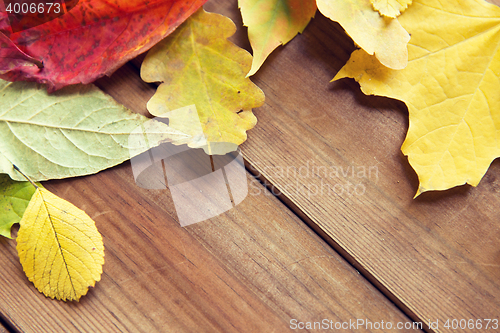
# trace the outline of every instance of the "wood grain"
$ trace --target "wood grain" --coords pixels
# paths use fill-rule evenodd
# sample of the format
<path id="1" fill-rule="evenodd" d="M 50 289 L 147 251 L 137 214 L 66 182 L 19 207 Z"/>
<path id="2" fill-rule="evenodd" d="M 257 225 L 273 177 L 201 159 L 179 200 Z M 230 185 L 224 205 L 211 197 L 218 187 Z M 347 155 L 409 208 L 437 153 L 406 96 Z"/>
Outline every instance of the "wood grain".
<path id="1" fill-rule="evenodd" d="M 78 303 L 64 303 L 46 299 L 26 279 L 18 260 L 13 240 L 0 239 L 0 312 L 14 328 L 22 332 L 290 332 L 290 320 L 347 322 L 362 319 L 374 322 L 387 321 L 411 324 L 408 318 L 257 181 L 247 175 L 251 194 L 237 207 L 208 221 L 183 228 L 179 226 L 172 197 L 168 190 L 146 190 L 136 185 L 129 162 L 95 175 L 43 183 L 48 189 L 82 209 L 94 219 L 104 239 L 106 258 L 102 280 Z M 120 102 L 138 112 L 145 112 L 144 106 L 156 88 L 141 81 L 135 66 L 127 65 L 110 78 L 99 81 L 98 85 Z"/>
<path id="2" fill-rule="evenodd" d="M 8 333 L 8 331 L 1 323 L 0 326 L 0 333 Z"/>
<path id="3" fill-rule="evenodd" d="M 416 320 L 441 320 L 441 332 L 445 320 L 454 318 L 475 319 L 485 316 L 498 316 L 498 304 L 493 296 L 498 292 L 497 279 L 492 285 L 488 278 L 474 281 L 470 278 L 456 285 L 456 281 L 469 270 L 468 263 L 479 268 L 472 276 L 482 275 L 481 269 L 493 268 L 493 278 L 499 265 L 493 240 L 498 234 L 493 232 L 489 247 L 493 255 L 487 255 L 476 264 L 480 250 L 466 258 L 455 253 L 463 246 L 454 239 L 453 216 L 460 219 L 457 209 L 465 212 L 463 201 L 451 204 L 447 194 L 437 194 L 439 201 L 434 204 L 433 193 L 414 202 L 410 199 L 416 188 L 416 177 L 399 150 L 407 125 L 407 111 L 402 103 L 374 97 L 368 98 L 360 93 L 356 85 L 351 83 L 330 84 L 326 83 L 345 62 L 354 47 L 339 27 L 318 15 L 303 36 L 298 36 L 293 46 L 287 46 L 274 53 L 254 79 L 267 94 L 266 106 L 256 111 L 259 121 L 257 129 L 250 132 L 249 140 L 242 148 L 252 172 L 280 190 L 293 188 L 289 184 L 297 184 L 295 197 L 288 193 L 281 198 L 320 233 L 330 239 L 331 244 L 348 259 Z M 316 195 L 306 187 L 348 186 L 349 179 L 363 185 L 365 198 L 348 198 Z M 344 172 L 355 167 L 366 167 L 368 179 L 347 176 L 326 180 L 320 174 L 308 174 L 297 181 L 297 175 L 286 171 L 292 168 L 312 171 L 315 165 L 318 172 L 340 166 Z M 227 1 L 212 1 L 205 7 L 232 17 L 239 26 L 241 22 L 233 4 Z M 442 225 L 431 220 L 434 213 L 448 218 L 447 229 L 437 236 L 428 224 Z M 492 207 L 488 201 L 481 204 L 489 213 L 489 223 L 482 230 L 499 230 L 492 210 L 499 207 L 495 200 Z M 462 225 L 462 239 L 469 237 L 468 247 L 474 248 L 485 232 L 466 234 L 467 225 Z M 243 30 L 231 39 L 241 46 L 250 49 Z M 482 218 L 474 211 L 466 218 L 478 221 Z M 424 213 L 418 219 L 411 215 L 415 210 Z M 452 199 L 463 189 L 449 191 Z M 370 174 L 370 167 L 376 167 L 376 173 Z M 464 299 L 463 292 L 468 292 L 469 299 Z M 473 285 L 473 291 L 468 290 L 468 285 Z M 477 303 L 464 305 L 471 300 Z M 392 200 L 391 195 L 401 201 Z M 402 222 L 399 214 L 406 218 Z"/>
<path id="4" fill-rule="evenodd" d="M 500 257 L 498 249 L 500 196 L 500 161 L 495 161 L 478 188 L 461 187 L 444 192 L 426 193 L 415 200 L 411 199 L 417 188 L 417 178 L 400 150 L 408 125 L 406 106 L 400 102 L 361 94 L 357 84 L 349 80 L 328 83 L 347 60 L 354 47 L 338 25 L 318 14 L 304 33 L 273 53 L 253 80 L 266 92 L 266 105 L 254 111 L 260 123 L 249 134 L 249 139 L 241 148 L 253 173 L 282 193 L 281 198 L 299 215 L 321 234 L 356 267 L 363 271 L 369 279 L 383 290 L 416 321 L 438 320 L 441 324 L 436 331 L 450 331 L 443 327 L 447 319 L 469 319 L 498 318 L 500 307 Z M 233 11 L 227 10 L 223 13 L 230 16 Z"/>
<path id="5" fill-rule="evenodd" d="M 202 223 L 183 228 L 178 225 L 172 200 L 167 190 L 144 190 L 135 185 L 129 163 L 92 176 L 44 183 L 47 188 L 85 210 L 95 221 L 103 235 L 106 251 L 106 261 L 102 281 L 78 303 L 67 304 L 46 299 L 27 281 L 18 262 L 14 241 L 0 240 L 0 310 L 13 326 L 24 332 L 68 331 L 103 332 L 129 331 L 134 332 L 212 332 L 216 331 L 245 332 L 289 331 L 289 319 L 348 321 L 361 318 L 407 322 L 409 320 L 287 209 L 264 189 L 256 180 L 249 178 L 252 188 L 262 190 L 258 195 L 252 195 L 234 209 L 218 217 Z"/>
<path id="6" fill-rule="evenodd" d="M 253 79 L 267 94 L 266 106 L 255 110 L 259 122 L 242 148 L 249 169 L 272 188 L 282 191 L 280 198 L 397 304 L 416 320 L 434 320 L 498 317 L 500 258 L 497 244 L 500 231 L 497 211 L 500 207 L 500 163 L 495 162 L 478 188 L 460 188 L 442 193 L 428 193 L 412 201 L 417 185 L 416 176 L 399 150 L 407 127 L 407 114 L 403 103 L 363 95 L 355 84 L 348 80 L 331 84 L 327 83 L 346 61 L 354 46 L 340 27 L 318 14 L 304 33 L 273 53 Z M 104 238 L 107 256 L 102 281 L 79 303 L 65 303 L 44 299 L 25 278 L 15 250 L 15 241 L 0 239 L 0 312 L 15 329 L 24 332 L 283 332 L 290 331 L 290 318 L 311 322 L 326 319 L 340 322 L 359 319 L 410 323 L 407 317 L 257 181 L 248 175 L 250 194 L 238 207 L 208 221 L 183 228 L 178 223 L 172 198 L 168 190 L 145 190 L 135 184 L 129 162 L 92 176 L 44 183 L 48 189 L 86 211 L 95 221 Z M 140 81 L 136 67 L 129 63 L 111 77 L 98 81 L 98 86 L 134 111 L 147 114 L 145 104 L 156 88 Z M 209 1 L 205 8 L 230 16 L 241 27 L 236 1 Z M 363 184 L 363 194 L 315 193 L 314 189 L 340 188 Z M 249 50 L 243 28 L 231 39 Z M 363 167 L 377 167 L 377 174 L 361 178 L 357 172 Z"/>

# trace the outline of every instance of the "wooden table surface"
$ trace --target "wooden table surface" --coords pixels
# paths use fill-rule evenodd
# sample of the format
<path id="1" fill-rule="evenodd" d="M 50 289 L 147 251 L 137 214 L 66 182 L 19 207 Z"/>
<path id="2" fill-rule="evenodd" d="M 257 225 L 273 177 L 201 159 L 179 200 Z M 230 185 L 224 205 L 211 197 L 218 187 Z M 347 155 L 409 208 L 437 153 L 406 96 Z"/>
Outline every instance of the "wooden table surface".
<path id="1" fill-rule="evenodd" d="M 0 239 L 0 332 L 281 332 L 294 331 L 294 322 L 318 322 L 325 319 L 334 323 L 370 321 L 373 325 L 339 330 L 345 332 L 409 332 L 413 322 L 424 322 L 424 330 L 439 332 L 479 332 L 485 329 L 450 329 L 443 326 L 448 319 L 483 320 L 500 318 L 500 161 L 495 161 L 477 188 L 464 186 L 443 192 L 426 193 L 413 200 L 417 187 L 417 177 L 400 150 L 408 125 L 408 112 L 403 102 L 362 94 L 353 80 L 328 83 L 346 61 L 355 46 L 339 26 L 318 13 L 304 33 L 272 54 L 262 68 L 252 79 L 266 94 L 266 105 L 254 110 L 259 122 L 241 148 L 245 161 L 250 192 L 246 199 L 234 208 L 212 219 L 182 228 L 179 224 L 170 190 L 145 190 L 134 182 L 130 161 L 92 176 L 43 183 L 47 188 L 87 212 L 95 221 L 104 239 L 106 258 L 102 280 L 78 303 L 66 303 L 46 299 L 27 280 L 18 261 L 14 240 Z M 113 76 L 97 81 L 98 86 L 133 111 L 147 115 L 146 104 L 157 86 L 144 83 L 139 76 L 140 57 L 120 68 Z M 235 0 L 210 0 L 204 9 L 230 16 L 240 28 L 231 41 L 250 50 Z M 403 324 L 402 329 L 375 329 L 382 321 Z M 428 321 L 440 323 L 438 327 L 428 328 Z"/>

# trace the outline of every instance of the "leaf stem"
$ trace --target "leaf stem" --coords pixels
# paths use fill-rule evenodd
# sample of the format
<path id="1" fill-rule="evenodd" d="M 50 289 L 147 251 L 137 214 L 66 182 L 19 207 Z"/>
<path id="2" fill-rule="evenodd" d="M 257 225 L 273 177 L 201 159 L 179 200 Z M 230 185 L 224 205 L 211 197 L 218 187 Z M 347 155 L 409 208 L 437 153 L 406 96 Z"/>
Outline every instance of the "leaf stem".
<path id="1" fill-rule="evenodd" d="M 13 164 L 14 169 L 24 176 L 36 189 L 40 188 L 26 175 L 15 165 Z"/>

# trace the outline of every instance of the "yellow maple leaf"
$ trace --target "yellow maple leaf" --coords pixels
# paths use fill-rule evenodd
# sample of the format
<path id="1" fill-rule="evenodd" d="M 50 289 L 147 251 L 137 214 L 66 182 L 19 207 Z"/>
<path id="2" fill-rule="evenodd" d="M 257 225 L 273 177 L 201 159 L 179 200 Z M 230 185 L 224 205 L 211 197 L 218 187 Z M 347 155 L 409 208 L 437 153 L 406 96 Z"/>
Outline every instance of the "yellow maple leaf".
<path id="1" fill-rule="evenodd" d="M 330 19 L 339 23 L 356 44 L 368 53 L 375 56 L 383 65 L 393 69 L 402 69 L 406 67 L 408 60 L 407 44 L 410 39 L 409 35 L 401 25 L 397 19 L 384 18 L 377 12 L 373 10 L 370 0 L 351 0 L 347 1 L 331 0 L 317 0 L 317 5 L 320 12 Z"/>
<path id="2" fill-rule="evenodd" d="M 395 18 L 401 14 L 412 2 L 412 0 L 370 0 L 374 9 L 378 11 L 380 14 L 391 18 Z"/>
<path id="3" fill-rule="evenodd" d="M 221 142 L 239 145 L 247 139 L 246 131 L 254 127 L 257 121 L 251 110 L 264 104 L 264 93 L 245 76 L 251 68 L 252 58 L 250 54 L 227 40 L 236 30 L 234 23 L 228 18 L 218 14 L 208 13 L 201 9 L 193 15 L 171 35 L 151 49 L 141 66 L 141 78 L 147 82 L 163 82 L 158 88 L 155 94 L 148 103 L 148 109 L 153 115 L 162 117 L 166 112 L 172 112 L 169 121 L 169 127 L 175 129 L 181 128 L 185 133 L 189 133 L 196 137 L 197 128 L 186 128 L 185 124 L 192 123 L 192 113 L 196 110 L 207 143 Z M 200 141 L 195 138 L 189 142 L 189 147 L 201 147 Z M 187 112 L 173 112 L 184 108 Z"/>
<path id="4" fill-rule="evenodd" d="M 65 301 L 79 300 L 100 278 L 104 261 L 104 250 L 102 238 L 95 226 L 94 222 L 87 214 L 70 203 L 60 198 L 43 188 L 38 187 L 35 192 L 20 222 L 20 227 L 17 238 L 17 248 L 21 264 L 28 278 L 40 292 L 49 297 Z"/>
<path id="5" fill-rule="evenodd" d="M 315 0 L 269 0 L 265 1 L 255 0 L 239 0 L 238 3 L 241 10 L 244 25 L 248 27 L 248 33 L 249 39 L 253 52 L 253 62 L 248 77 L 256 73 L 270 53 L 279 46 L 287 43 L 297 35 L 297 33 L 302 33 L 317 9 Z"/>
<path id="6" fill-rule="evenodd" d="M 396 71 L 383 67 L 372 57 L 360 50 L 353 53 L 349 61 L 334 78 L 352 77 L 358 81 L 364 93 L 390 97 L 404 101 L 409 109 L 410 125 L 402 150 L 417 173 L 420 183 L 417 195 L 427 190 L 442 190 L 466 183 L 476 186 L 484 175 L 492 161 L 500 154 L 500 8 L 480 0 L 441 1 L 437 0 L 415 0 L 410 8 L 400 18 L 401 24 L 413 35 L 409 44 L 409 64 L 404 70 Z"/>

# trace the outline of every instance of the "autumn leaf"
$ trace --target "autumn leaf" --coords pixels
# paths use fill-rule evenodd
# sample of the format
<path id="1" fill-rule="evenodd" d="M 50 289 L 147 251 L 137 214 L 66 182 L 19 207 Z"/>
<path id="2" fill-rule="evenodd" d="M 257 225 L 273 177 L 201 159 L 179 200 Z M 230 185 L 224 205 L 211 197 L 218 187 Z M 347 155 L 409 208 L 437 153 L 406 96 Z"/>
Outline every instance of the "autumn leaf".
<path id="1" fill-rule="evenodd" d="M 9 21 L 8 16 L 5 11 L 4 13 L 3 11 L 6 9 L 2 7 L 2 4 L 0 4 L 0 31 L 3 30 L 8 29 L 10 24 Z"/>
<path id="2" fill-rule="evenodd" d="M 4 10 L 8 13 L 10 32 L 17 32 L 30 29 L 34 27 L 48 22 L 67 13 L 71 10 L 78 4 L 79 0 L 49 0 L 50 2 L 43 0 L 3 0 L 4 4 L 6 8 Z M 1 5 L 0 10 L 2 10 Z"/>
<path id="3" fill-rule="evenodd" d="M 13 42 L 0 32 L 0 75 L 16 71 L 21 69 L 27 72 L 36 73 L 42 65 L 42 63 L 22 52 Z"/>
<path id="4" fill-rule="evenodd" d="M 395 18 L 401 14 L 412 2 L 412 0 L 370 0 L 371 3 L 374 9 L 378 11 L 380 14 L 391 18 Z"/>
<path id="5" fill-rule="evenodd" d="M 401 24 L 413 35 L 409 47 L 409 65 L 404 70 L 396 71 L 383 67 L 372 57 L 360 50 L 353 53 L 350 60 L 334 79 L 353 77 L 359 82 L 364 93 L 390 97 L 404 101 L 409 109 L 410 125 L 402 150 L 417 173 L 420 183 L 417 194 L 431 190 L 443 190 L 466 183 L 476 186 L 484 175 L 492 161 L 500 155 L 500 8 L 480 0 L 459 0 L 442 2 L 437 0 L 415 0 L 412 5 L 400 18 Z"/>
<path id="6" fill-rule="evenodd" d="M 373 8 L 369 0 L 352 0 L 348 1 L 332 0 L 317 0 L 317 5 L 320 12 L 324 15 L 332 20 L 337 22 L 344 28 L 346 32 L 354 41 L 358 45 L 369 54 L 374 55 L 383 65 L 393 69 L 402 69 L 406 67 L 408 59 L 407 43 L 410 39 L 409 35 L 401 25 L 397 19 L 384 18 L 378 14 Z"/>
<path id="7" fill-rule="evenodd" d="M 0 235 L 11 239 L 11 228 L 14 223 L 19 223 L 26 209 L 31 198 L 35 191 L 35 188 L 28 182 L 22 182 L 12 181 L 9 176 L 0 174 Z"/>
<path id="8" fill-rule="evenodd" d="M 157 91 L 148 104 L 148 109 L 154 116 L 162 116 L 167 112 L 192 106 L 191 111 L 197 113 L 207 142 L 226 142 L 238 145 L 246 140 L 246 131 L 254 127 L 256 123 L 256 119 L 251 110 L 264 104 L 264 93 L 245 76 L 251 66 L 252 58 L 248 52 L 234 45 L 226 39 L 237 30 L 231 20 L 221 15 L 210 13 L 200 10 L 191 17 L 170 36 L 154 47 L 148 54 L 142 65 L 140 77 L 147 82 L 162 82 Z M 187 112 L 179 112 L 169 118 L 169 127 L 195 135 L 197 128 L 186 129 L 184 125 L 192 120 L 186 119 Z M 189 141 L 189 147 L 201 147 L 194 141 Z"/>
<path id="9" fill-rule="evenodd" d="M 20 227 L 17 238 L 17 249 L 22 267 L 28 278 L 38 290 L 48 297 L 66 301 L 79 300 L 100 278 L 104 261 L 104 250 L 102 238 L 97 229 L 94 222 L 87 214 L 70 203 L 62 199 L 43 188 L 38 187 L 35 192 L 20 222 Z"/>
<path id="10" fill-rule="evenodd" d="M 174 130 L 163 124 L 131 112 L 117 103 L 94 86 L 71 86 L 49 95 L 44 88 L 35 83 L 21 82 L 12 83 L 0 80 L 0 166 L 0 173 L 8 173 L 13 180 L 26 180 L 12 168 L 12 164 L 16 165 L 33 180 L 37 181 L 91 174 L 118 164 L 163 142 L 188 137 L 188 135 Z M 144 135 L 133 131 L 147 122 L 147 127 L 148 145 L 140 140 L 130 140 L 130 135 Z"/>
<path id="11" fill-rule="evenodd" d="M 89 83 L 104 75 L 109 75 L 126 62 L 148 49 L 170 33 L 203 4 L 207 0 L 119 0 L 115 1 L 103 0 L 81 0 L 69 12 L 46 23 L 27 30 L 16 32 L 5 29 L 0 30 L 0 72 L 0 78 L 11 81 L 22 80 L 35 81 L 48 84 L 49 92 L 71 84 L 82 83 Z M 6 58 L 4 54 L 11 55 Z"/>
<path id="12" fill-rule="evenodd" d="M 317 9 L 315 0 L 270 0 L 266 1 L 254 0 L 239 0 L 238 2 L 242 16 L 244 25 L 248 27 L 248 35 L 253 51 L 253 62 L 248 77 L 256 73 L 270 53 L 280 45 L 286 44 L 298 34 L 303 32 L 310 20 L 314 15 Z"/>

